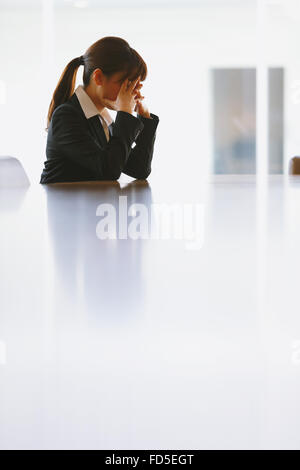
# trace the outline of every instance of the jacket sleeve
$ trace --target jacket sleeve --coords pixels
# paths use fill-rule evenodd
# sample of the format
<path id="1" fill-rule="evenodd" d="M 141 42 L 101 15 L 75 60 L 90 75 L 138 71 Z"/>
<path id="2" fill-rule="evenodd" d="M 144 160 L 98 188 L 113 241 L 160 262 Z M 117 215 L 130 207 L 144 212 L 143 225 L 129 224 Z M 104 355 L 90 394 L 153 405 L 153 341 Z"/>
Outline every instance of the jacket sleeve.
<path id="1" fill-rule="evenodd" d="M 105 146 L 101 147 L 96 140 L 91 137 L 87 127 L 85 127 L 79 115 L 70 107 L 65 106 L 56 109 L 52 117 L 52 137 L 56 147 L 61 152 L 64 157 L 89 170 L 91 174 L 100 179 L 118 179 L 126 163 L 133 143 L 143 128 L 143 123 L 136 117 L 124 111 L 118 111 L 116 117 L 114 125 L 114 134 L 110 139 Z"/>
<path id="2" fill-rule="evenodd" d="M 152 119 L 143 117 L 137 113 L 137 117 L 144 126 L 137 138 L 135 147 L 130 150 L 129 156 L 123 170 L 124 173 L 137 179 L 146 179 L 151 172 L 151 165 L 154 149 L 154 145 L 156 138 L 156 131 L 159 121 L 159 117 L 153 113 L 149 113 Z"/>

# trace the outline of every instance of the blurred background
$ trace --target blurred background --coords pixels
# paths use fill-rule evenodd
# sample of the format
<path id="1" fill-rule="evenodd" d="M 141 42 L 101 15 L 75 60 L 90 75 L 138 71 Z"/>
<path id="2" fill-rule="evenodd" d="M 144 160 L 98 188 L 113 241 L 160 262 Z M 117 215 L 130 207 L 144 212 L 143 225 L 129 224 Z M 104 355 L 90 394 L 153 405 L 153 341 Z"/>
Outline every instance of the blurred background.
<path id="1" fill-rule="evenodd" d="M 170 177 L 170 172 L 180 178 L 203 177 L 213 174 L 287 174 L 289 159 L 300 153 L 300 63 L 298 59 L 300 39 L 300 0 L 129 0 L 125 2 L 120 0 L 0 0 L 0 155 L 12 155 L 21 160 L 32 182 L 38 182 L 46 155 L 46 117 L 52 95 L 63 69 L 70 60 L 84 53 L 91 44 L 103 36 L 111 35 L 123 37 L 142 55 L 150 71 L 142 89 L 149 110 L 160 117 L 152 177 Z M 77 84 L 82 83 L 83 67 L 78 69 Z"/>

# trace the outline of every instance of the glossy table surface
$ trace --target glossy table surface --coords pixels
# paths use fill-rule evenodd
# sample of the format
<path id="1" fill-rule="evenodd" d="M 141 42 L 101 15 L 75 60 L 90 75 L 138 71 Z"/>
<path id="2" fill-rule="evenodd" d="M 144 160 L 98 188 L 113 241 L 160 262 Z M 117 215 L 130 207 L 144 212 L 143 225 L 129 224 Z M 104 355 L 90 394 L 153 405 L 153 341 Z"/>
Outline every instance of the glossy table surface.
<path id="1" fill-rule="evenodd" d="M 28 189 L 0 189 L 0 449 L 223 449 L 300 448 L 300 318 L 299 295 L 300 245 L 300 177 L 271 177 L 259 184 L 254 177 L 223 176 L 192 184 L 188 181 L 160 181 L 151 176 L 147 182 L 126 179 L 116 182 L 49 185 L 32 184 Z M 174 218 L 182 228 L 192 210 L 196 237 L 174 236 L 175 226 L 166 217 L 171 206 L 177 208 L 177 214 L 186 214 L 186 219 Z M 153 228 L 162 225 L 158 213 L 152 212 L 153 207 L 163 209 L 167 236 L 153 236 Z M 136 237 L 137 229 L 133 222 L 143 212 L 143 238 Z M 108 214 L 107 239 L 101 222 Z"/>

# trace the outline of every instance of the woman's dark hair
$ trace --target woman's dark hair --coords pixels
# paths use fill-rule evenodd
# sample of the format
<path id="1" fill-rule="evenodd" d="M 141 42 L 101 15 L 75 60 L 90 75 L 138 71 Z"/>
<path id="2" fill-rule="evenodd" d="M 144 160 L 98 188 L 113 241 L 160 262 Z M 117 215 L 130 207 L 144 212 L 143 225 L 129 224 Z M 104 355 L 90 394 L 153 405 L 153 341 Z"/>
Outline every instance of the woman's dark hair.
<path id="1" fill-rule="evenodd" d="M 127 79 L 134 80 L 140 76 L 142 81 L 146 79 L 147 75 L 147 65 L 137 51 L 130 47 L 127 41 L 119 37 L 108 36 L 100 39 L 90 46 L 84 54 L 70 61 L 65 68 L 56 87 L 49 107 L 47 119 L 47 131 L 49 126 L 53 112 L 60 105 L 67 101 L 74 92 L 75 87 L 77 71 L 83 60 L 84 69 L 83 74 L 83 86 L 89 85 L 91 75 L 95 69 L 100 68 L 105 76 L 109 77 L 118 72 L 124 71 L 123 80 Z"/>

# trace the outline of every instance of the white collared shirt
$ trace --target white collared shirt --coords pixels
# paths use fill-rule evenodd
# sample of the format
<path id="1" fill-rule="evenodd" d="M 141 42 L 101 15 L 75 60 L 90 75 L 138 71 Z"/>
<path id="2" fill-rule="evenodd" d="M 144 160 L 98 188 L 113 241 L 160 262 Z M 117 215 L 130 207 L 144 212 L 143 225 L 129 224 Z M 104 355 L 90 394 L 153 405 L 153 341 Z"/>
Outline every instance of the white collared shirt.
<path id="1" fill-rule="evenodd" d="M 84 113 L 86 118 L 88 119 L 96 115 L 99 115 L 99 118 L 104 130 L 107 140 L 109 140 L 109 131 L 108 127 L 113 121 L 112 117 L 105 107 L 100 113 L 94 103 L 84 89 L 82 84 L 76 88 L 75 92 Z"/>

